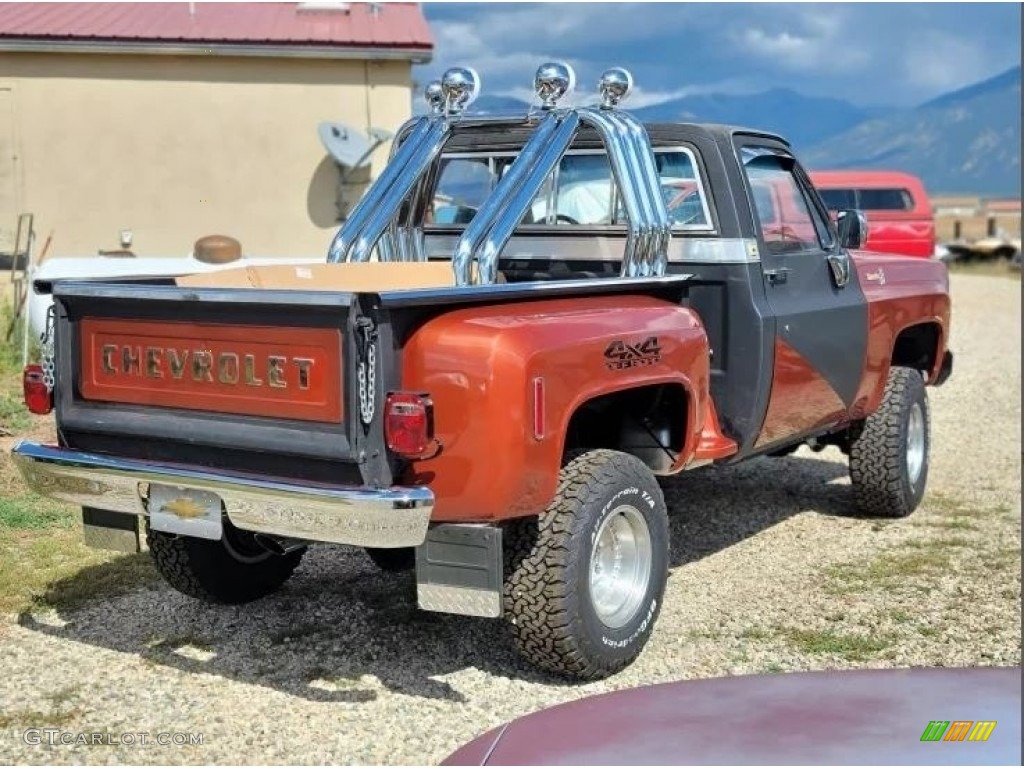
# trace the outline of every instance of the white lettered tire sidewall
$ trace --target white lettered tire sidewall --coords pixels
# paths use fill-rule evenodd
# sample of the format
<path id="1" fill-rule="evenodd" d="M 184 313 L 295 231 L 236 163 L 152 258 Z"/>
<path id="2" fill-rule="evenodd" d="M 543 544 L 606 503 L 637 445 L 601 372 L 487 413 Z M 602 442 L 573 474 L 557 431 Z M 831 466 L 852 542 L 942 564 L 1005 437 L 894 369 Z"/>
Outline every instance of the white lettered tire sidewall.
<path id="1" fill-rule="evenodd" d="M 579 593 L 585 597 L 580 606 L 584 627 L 591 643 L 605 655 L 618 657 L 627 663 L 635 658 L 649 638 L 661 608 L 668 571 L 668 552 L 669 532 L 662 493 L 652 477 L 650 489 L 640 483 L 620 489 L 610 496 L 588 522 L 587 546 L 580 559 L 580 567 L 577 572 Z M 650 568 L 644 597 L 634 614 L 621 628 L 609 628 L 598 615 L 590 589 L 590 561 L 596 545 L 596 538 L 604 520 L 624 505 L 631 506 L 641 514 L 647 526 L 651 544 Z"/>

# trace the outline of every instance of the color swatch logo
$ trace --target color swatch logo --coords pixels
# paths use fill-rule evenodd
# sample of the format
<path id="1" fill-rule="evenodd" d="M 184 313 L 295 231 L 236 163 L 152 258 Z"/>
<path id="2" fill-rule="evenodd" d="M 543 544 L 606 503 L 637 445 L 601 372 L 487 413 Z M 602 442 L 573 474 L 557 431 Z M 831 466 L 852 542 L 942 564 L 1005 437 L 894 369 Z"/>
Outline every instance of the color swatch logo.
<path id="1" fill-rule="evenodd" d="M 998 721 L 930 721 L 920 739 L 922 741 L 977 741 L 982 742 L 988 740 Z"/>

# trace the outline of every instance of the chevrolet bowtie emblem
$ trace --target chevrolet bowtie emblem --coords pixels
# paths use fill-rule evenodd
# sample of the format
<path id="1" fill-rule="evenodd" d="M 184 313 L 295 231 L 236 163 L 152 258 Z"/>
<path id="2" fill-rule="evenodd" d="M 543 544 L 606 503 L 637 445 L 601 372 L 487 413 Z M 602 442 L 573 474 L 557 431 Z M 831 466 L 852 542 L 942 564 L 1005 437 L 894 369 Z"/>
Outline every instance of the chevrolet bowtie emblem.
<path id="1" fill-rule="evenodd" d="M 180 518 L 189 519 L 205 516 L 205 511 L 201 505 L 186 497 L 181 497 L 165 503 L 161 506 L 160 511 L 172 514 Z"/>

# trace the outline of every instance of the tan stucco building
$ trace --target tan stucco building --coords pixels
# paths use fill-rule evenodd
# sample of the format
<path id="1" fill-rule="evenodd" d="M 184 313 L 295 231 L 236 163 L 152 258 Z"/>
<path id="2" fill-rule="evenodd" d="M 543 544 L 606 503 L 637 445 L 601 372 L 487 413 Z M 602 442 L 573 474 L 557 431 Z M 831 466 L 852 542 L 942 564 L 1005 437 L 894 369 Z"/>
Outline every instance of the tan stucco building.
<path id="1" fill-rule="evenodd" d="M 394 131 L 411 113 L 411 65 L 430 59 L 431 39 L 419 7 L 411 4 L 310 3 L 16 4 L 0 4 L 0 253 L 12 239 L 17 213 L 34 213 L 37 244 L 54 232 L 49 256 L 84 256 L 120 247 L 121 230 L 131 230 L 133 251 L 141 256 L 185 255 L 197 237 L 215 232 L 241 239 L 246 256 L 322 256 L 339 219 L 339 167 L 327 154 L 316 132 L 321 121 L 338 121 L 365 134 L 372 127 Z M 353 203 L 366 180 L 386 160 L 388 143 L 372 154 L 372 167 L 350 175 L 343 198 Z"/>

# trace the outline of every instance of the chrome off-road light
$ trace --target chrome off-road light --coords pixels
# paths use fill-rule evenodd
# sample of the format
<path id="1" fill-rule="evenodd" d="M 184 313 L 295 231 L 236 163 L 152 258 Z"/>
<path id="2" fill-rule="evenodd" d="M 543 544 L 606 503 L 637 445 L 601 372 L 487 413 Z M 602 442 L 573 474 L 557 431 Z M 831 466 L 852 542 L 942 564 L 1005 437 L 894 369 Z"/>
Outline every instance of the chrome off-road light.
<path id="1" fill-rule="evenodd" d="M 618 106 L 619 102 L 626 98 L 632 90 L 634 81 L 630 71 L 620 67 L 612 67 L 603 72 L 599 79 L 598 89 L 602 99 L 601 104 L 602 109 L 613 109 Z"/>
<path id="2" fill-rule="evenodd" d="M 566 62 L 548 62 L 540 66 L 536 73 L 534 81 L 535 92 L 540 99 L 542 109 L 549 110 L 555 108 L 559 100 L 568 95 L 573 91 L 576 81 L 575 70 Z"/>
<path id="3" fill-rule="evenodd" d="M 453 67 L 444 72 L 441 81 L 443 104 L 449 114 L 458 114 L 471 104 L 478 96 L 481 85 L 480 77 L 475 69 L 467 67 Z"/>

